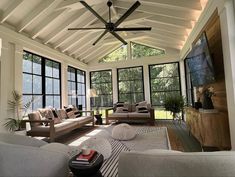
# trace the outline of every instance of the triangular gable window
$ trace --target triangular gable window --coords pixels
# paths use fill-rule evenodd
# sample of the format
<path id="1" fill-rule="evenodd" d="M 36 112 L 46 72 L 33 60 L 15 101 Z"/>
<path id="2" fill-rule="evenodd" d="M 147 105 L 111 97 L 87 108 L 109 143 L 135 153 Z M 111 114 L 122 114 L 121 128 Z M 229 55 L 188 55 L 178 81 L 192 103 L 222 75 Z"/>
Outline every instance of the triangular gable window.
<path id="1" fill-rule="evenodd" d="M 122 45 L 122 46 L 116 49 L 112 52 L 101 59 L 100 58 L 99 63 L 113 62 L 117 61 L 126 60 L 127 58 L 127 45 Z"/>
<path id="2" fill-rule="evenodd" d="M 155 48 L 144 45 L 132 42 L 131 41 L 132 59 L 142 58 L 140 57 L 156 56 L 160 56 L 165 54 L 165 50 L 157 48 Z"/>

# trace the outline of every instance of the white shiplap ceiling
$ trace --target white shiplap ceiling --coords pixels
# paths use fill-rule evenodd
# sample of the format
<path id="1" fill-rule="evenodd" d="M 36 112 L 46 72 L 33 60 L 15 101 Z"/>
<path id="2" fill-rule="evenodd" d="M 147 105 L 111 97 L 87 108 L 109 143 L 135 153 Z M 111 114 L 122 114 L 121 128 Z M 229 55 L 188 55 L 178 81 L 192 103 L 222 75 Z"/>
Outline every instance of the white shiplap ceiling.
<path id="1" fill-rule="evenodd" d="M 73 27 L 103 27 L 104 25 L 77 0 L 0 0 L 0 10 L 1 14 L 0 23 L 5 26 L 25 35 L 61 52 L 85 63 L 87 63 L 102 56 L 117 47 L 121 42 L 108 34 L 95 46 L 91 45 L 103 32 L 103 30 L 83 31 L 69 31 L 66 29 Z M 120 26 L 125 27 L 134 27 L 143 26 L 152 27 L 152 31 L 140 32 L 117 32 L 127 41 L 141 41 L 152 46 L 163 48 L 163 47 L 174 49 L 180 51 L 200 15 L 207 0 L 139 0 L 141 4 L 134 13 L 129 16 Z M 131 7 L 135 0 L 112 0 L 113 4 L 112 13 L 112 21 L 115 21 Z M 88 4 L 104 18 L 108 20 L 108 13 L 107 0 L 85 0 Z"/>

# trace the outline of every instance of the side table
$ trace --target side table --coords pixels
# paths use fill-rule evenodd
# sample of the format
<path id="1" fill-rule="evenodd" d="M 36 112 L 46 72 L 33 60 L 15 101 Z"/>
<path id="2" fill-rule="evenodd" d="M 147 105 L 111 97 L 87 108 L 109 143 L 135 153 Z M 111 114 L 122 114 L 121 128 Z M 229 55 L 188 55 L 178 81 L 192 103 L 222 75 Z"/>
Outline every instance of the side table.
<path id="1" fill-rule="evenodd" d="M 97 114 L 95 115 L 94 115 L 97 120 L 96 121 L 96 125 L 102 125 L 103 124 L 102 121 L 102 114 Z"/>
<path id="2" fill-rule="evenodd" d="M 69 160 L 69 167 L 72 172 L 74 175 L 74 177 L 102 177 L 102 175 L 100 171 L 99 170 L 101 167 L 103 163 L 104 158 L 102 154 L 100 154 L 100 156 L 98 158 L 95 162 L 95 163 L 90 166 L 83 165 L 77 164 L 72 163 L 72 161 L 76 159 L 77 155 L 76 155 Z"/>

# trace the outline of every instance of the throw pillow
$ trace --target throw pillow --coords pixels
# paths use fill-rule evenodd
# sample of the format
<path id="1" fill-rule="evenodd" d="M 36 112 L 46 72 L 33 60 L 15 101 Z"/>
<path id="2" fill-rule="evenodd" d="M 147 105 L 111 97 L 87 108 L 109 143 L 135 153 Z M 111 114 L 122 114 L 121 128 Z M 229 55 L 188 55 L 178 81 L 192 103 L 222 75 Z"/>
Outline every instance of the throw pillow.
<path id="1" fill-rule="evenodd" d="M 33 112 L 28 114 L 29 120 L 41 120 L 41 116 L 39 112 L 37 111 L 35 112 Z M 30 127 L 34 127 L 42 125 L 44 125 L 40 122 L 33 122 L 29 124 L 32 126 Z"/>
<path id="2" fill-rule="evenodd" d="M 136 106 L 147 106 L 147 101 L 143 101 L 136 104 L 139 104 Z"/>
<path id="3" fill-rule="evenodd" d="M 69 118 L 67 116 L 66 110 L 65 112 L 65 109 L 57 109 L 57 114 L 58 116 L 61 120 Z"/>
<path id="4" fill-rule="evenodd" d="M 62 122 L 62 121 L 58 115 L 57 110 L 54 108 L 51 109 L 51 110 L 53 114 L 54 118 L 54 124 L 57 124 Z"/>
<path id="5" fill-rule="evenodd" d="M 147 108 L 147 106 L 136 106 L 136 112 L 141 113 L 148 113 L 149 112 Z"/>
<path id="6" fill-rule="evenodd" d="M 67 107 L 65 108 L 67 115 L 67 117 L 70 118 L 75 118 L 76 117 L 74 113 L 73 108 L 69 107 Z"/>
<path id="7" fill-rule="evenodd" d="M 115 113 L 128 113 L 128 109 L 123 107 L 117 107 Z"/>

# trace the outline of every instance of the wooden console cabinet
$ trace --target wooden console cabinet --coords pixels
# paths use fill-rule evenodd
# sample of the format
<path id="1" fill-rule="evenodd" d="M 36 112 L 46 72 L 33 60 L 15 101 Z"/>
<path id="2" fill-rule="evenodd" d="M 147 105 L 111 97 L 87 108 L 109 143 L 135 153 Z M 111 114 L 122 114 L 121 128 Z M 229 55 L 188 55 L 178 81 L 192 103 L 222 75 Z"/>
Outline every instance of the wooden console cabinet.
<path id="1" fill-rule="evenodd" d="M 220 112 L 206 112 L 197 110 L 193 108 L 186 108 L 186 123 L 189 130 L 192 135 L 201 143 L 202 147 L 215 147 L 220 149 L 221 150 L 227 150 L 231 149 L 230 136 L 229 131 L 228 118 L 224 113 Z"/>

